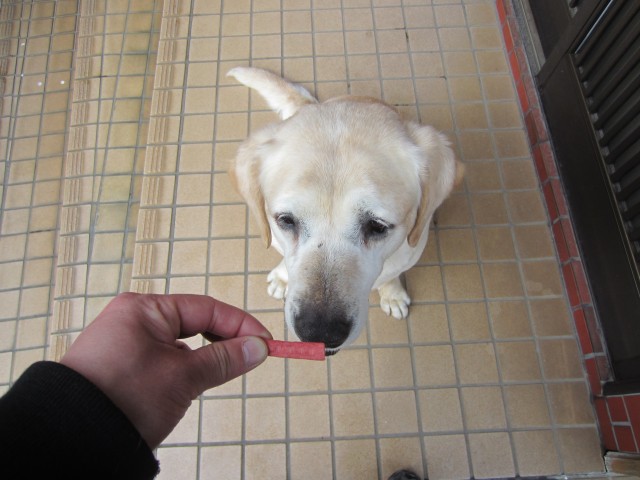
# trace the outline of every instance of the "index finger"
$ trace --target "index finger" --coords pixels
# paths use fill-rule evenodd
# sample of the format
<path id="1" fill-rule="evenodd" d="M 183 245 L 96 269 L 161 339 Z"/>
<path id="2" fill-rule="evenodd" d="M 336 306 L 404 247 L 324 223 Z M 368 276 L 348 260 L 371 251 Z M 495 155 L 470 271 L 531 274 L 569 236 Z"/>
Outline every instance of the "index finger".
<path id="1" fill-rule="evenodd" d="M 160 295 L 156 298 L 160 303 L 164 303 L 164 312 L 171 311 L 175 312 L 180 322 L 179 337 L 188 337 L 207 332 L 225 338 L 230 338 L 242 336 L 258 336 L 268 339 L 272 338 L 270 332 L 254 317 L 243 310 L 208 296 L 202 295 L 180 294 Z"/>

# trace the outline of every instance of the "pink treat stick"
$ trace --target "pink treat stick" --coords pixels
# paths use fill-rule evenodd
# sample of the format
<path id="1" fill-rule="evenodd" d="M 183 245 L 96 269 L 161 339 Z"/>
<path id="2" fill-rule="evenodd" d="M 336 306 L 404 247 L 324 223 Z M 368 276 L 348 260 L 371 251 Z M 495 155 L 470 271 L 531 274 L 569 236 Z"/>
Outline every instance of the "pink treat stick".
<path id="1" fill-rule="evenodd" d="M 312 342 L 293 342 L 274 340 L 266 340 L 269 352 L 269 356 L 284 358 L 303 359 L 325 361 L 325 347 L 324 343 Z"/>

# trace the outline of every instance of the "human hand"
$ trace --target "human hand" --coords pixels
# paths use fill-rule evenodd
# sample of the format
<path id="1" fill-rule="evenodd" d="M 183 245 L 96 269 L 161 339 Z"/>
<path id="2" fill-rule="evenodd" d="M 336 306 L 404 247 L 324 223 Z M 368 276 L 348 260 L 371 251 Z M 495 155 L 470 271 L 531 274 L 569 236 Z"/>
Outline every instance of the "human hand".
<path id="1" fill-rule="evenodd" d="M 251 370 L 263 362 L 267 356 L 266 342 L 256 337 L 271 339 L 271 335 L 261 323 L 246 312 L 207 296 L 193 295 L 143 295 L 125 293 L 117 296 L 79 336 L 60 362 L 81 374 L 104 392 L 124 413 L 134 425 L 152 450 L 156 448 L 173 429 L 184 415 L 193 400 L 205 390 L 222 384 Z M 220 340 L 194 350 L 178 340 L 204 332 Z"/>

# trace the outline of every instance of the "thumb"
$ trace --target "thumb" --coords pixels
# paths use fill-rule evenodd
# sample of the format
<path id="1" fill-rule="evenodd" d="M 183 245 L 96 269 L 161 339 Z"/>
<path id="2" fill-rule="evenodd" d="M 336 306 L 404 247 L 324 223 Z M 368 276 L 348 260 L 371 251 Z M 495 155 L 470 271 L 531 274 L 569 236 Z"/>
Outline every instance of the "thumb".
<path id="1" fill-rule="evenodd" d="M 264 362 L 267 357 L 268 351 L 265 341 L 259 337 L 249 336 L 245 337 L 238 337 L 215 342 L 190 352 L 192 356 L 192 373 L 196 383 L 193 387 L 197 389 L 199 394 L 206 390 L 220 385 L 248 372 Z"/>

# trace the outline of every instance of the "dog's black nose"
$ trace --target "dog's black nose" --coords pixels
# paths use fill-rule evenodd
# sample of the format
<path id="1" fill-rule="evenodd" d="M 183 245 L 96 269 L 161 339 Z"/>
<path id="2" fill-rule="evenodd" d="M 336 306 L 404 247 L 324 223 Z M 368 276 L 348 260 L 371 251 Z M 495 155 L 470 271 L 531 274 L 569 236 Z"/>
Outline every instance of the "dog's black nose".
<path id="1" fill-rule="evenodd" d="M 343 311 L 329 311 L 325 309 L 309 308 L 301 308 L 294 319 L 294 328 L 297 335 L 302 341 L 313 342 L 320 342 L 324 343 L 327 349 L 337 349 L 346 341 L 351 332 L 353 322 L 349 320 Z"/>

